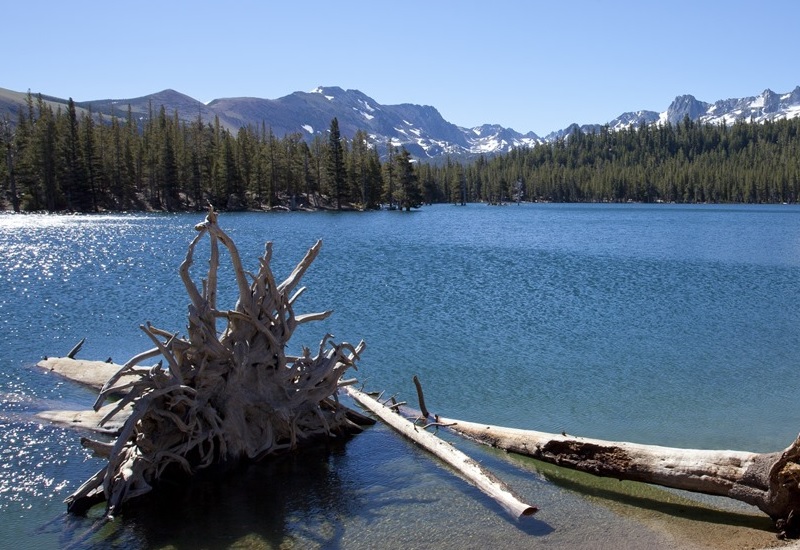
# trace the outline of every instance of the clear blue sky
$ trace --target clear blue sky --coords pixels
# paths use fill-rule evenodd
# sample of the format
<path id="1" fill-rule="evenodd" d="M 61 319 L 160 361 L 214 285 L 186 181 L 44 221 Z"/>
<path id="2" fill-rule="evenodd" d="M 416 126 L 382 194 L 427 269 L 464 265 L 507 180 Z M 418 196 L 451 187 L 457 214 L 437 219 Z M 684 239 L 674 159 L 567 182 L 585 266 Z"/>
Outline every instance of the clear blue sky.
<path id="1" fill-rule="evenodd" d="M 677 95 L 690 94 L 704 101 L 757 95 L 767 88 L 782 94 L 800 85 L 799 2 L 794 0 L 759 2 L 685 0 L 661 1 L 485 1 L 415 0 L 380 2 L 344 0 L 187 2 L 167 0 L 45 2 L 6 2 L 0 13 L 0 87 L 84 100 L 133 98 L 171 88 L 205 102 L 216 98 L 247 96 L 273 99 L 321 85 L 360 90 L 382 104 L 412 103 L 435 106 L 448 121 L 467 128 L 490 122 L 543 135 L 573 123 L 606 123 L 623 112 L 643 109 L 663 112 Z"/>

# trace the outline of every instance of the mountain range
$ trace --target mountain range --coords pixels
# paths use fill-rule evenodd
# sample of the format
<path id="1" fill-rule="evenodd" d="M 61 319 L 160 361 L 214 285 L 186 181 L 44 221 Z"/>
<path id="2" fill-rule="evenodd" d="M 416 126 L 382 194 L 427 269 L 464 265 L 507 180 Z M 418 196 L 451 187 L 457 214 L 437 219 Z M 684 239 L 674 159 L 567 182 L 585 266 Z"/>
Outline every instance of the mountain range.
<path id="1" fill-rule="evenodd" d="M 339 87 L 319 87 L 309 92 L 296 92 L 277 99 L 266 99 L 247 97 L 216 99 L 206 104 L 174 90 L 170 89 L 133 99 L 109 99 L 75 102 L 79 110 L 126 118 L 129 106 L 134 117 L 141 120 L 163 107 L 171 117 L 176 111 L 179 118 L 186 121 L 201 119 L 208 124 L 218 120 L 220 125 L 234 133 L 244 126 L 269 127 L 277 137 L 297 132 L 309 141 L 316 135 L 325 136 L 334 117 L 338 120 L 341 135 L 349 139 L 359 130 L 366 131 L 372 141 L 381 148 L 390 141 L 396 146 L 403 146 L 416 158 L 434 160 L 447 156 L 460 157 L 507 152 L 515 148 L 550 142 L 566 136 L 575 131 L 592 132 L 606 126 L 613 131 L 643 124 L 678 123 L 686 117 L 702 123 L 732 123 L 739 120 L 760 122 L 800 117 L 800 85 L 791 92 L 780 95 L 768 89 L 756 96 L 721 100 L 711 103 L 700 101 L 691 95 L 680 95 L 662 112 L 641 110 L 624 113 L 605 124 L 575 124 L 541 137 L 532 132 L 523 133 L 491 123 L 469 129 L 446 121 L 435 107 L 413 104 L 381 105 L 359 90 L 346 90 Z M 12 123 L 17 119 L 17 110 L 24 104 L 26 94 L 0 88 L 0 117 L 7 115 Z M 66 109 L 67 100 L 42 94 L 43 99 L 56 108 Z"/>

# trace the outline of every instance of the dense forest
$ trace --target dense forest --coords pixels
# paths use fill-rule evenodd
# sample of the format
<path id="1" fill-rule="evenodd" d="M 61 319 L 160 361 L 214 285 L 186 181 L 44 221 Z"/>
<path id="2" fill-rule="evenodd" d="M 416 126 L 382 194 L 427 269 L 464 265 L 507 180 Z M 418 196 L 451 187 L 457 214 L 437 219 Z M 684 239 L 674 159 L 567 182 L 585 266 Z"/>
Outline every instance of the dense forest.
<path id="1" fill-rule="evenodd" d="M 479 161 L 464 168 L 464 174 L 450 180 L 460 182 L 467 201 L 479 198 L 490 202 L 520 199 L 565 202 L 626 202 L 733 203 L 795 203 L 800 197 L 800 119 L 773 121 L 763 123 L 737 122 L 731 125 L 699 124 L 686 118 L 679 124 L 641 126 L 613 132 L 606 127 L 595 133 L 585 134 L 578 132 L 548 145 L 516 150 L 501 157 Z"/>
<path id="2" fill-rule="evenodd" d="M 375 147 L 370 147 L 365 132 L 358 132 L 350 142 L 340 136 L 337 119 L 332 119 L 327 139 L 317 137 L 308 144 L 299 133 L 277 138 L 268 127 L 242 128 L 234 135 L 218 123 L 208 124 L 199 119 L 190 123 L 180 120 L 176 112 L 169 117 L 163 108 L 151 111 L 144 121 L 133 118 L 129 107 L 126 117 L 107 117 L 89 112 L 79 116 L 71 98 L 65 111 L 54 111 L 42 98 L 27 95 L 27 105 L 21 109 L 15 124 L 6 118 L 0 129 L 0 141 L 6 153 L 0 161 L 6 208 L 22 211 L 96 211 L 205 209 L 209 203 L 222 210 L 289 208 L 376 208 L 383 204 L 408 209 L 422 204 L 412 158 L 407 151 L 387 145 L 389 159 L 381 162 Z"/>
<path id="3" fill-rule="evenodd" d="M 606 127 L 595 133 L 575 132 L 555 142 L 468 161 L 452 159 L 436 164 L 415 161 L 403 147 L 373 143 L 362 130 L 349 140 L 340 135 L 337 118 L 332 120 L 326 139 L 317 135 L 309 143 L 299 134 L 276 137 L 268 126 L 242 128 L 236 133 L 198 119 L 189 123 L 154 107 L 143 121 L 134 119 L 129 108 L 126 116 L 107 116 L 85 112 L 79 116 L 71 99 L 66 109 L 53 110 L 42 98 L 29 95 L 16 120 L 0 120 L 2 207 L 19 211 L 60 211 L 181 210 L 205 208 L 208 203 L 227 210 L 288 208 L 374 209 L 383 205 L 404 210 L 435 202 L 484 202 L 492 204 L 514 201 L 597 202 L 680 202 L 795 203 L 800 195 L 800 118 L 763 123 L 737 122 L 729 126 L 696 123 L 687 118 L 677 125 L 642 126 L 615 132 Z"/>

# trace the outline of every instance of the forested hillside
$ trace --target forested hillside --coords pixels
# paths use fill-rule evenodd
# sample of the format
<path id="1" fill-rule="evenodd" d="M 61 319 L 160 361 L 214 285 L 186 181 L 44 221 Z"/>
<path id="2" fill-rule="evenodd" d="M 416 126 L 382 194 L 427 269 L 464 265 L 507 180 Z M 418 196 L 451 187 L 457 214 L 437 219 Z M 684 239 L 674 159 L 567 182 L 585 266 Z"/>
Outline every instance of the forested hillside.
<path id="1" fill-rule="evenodd" d="M 65 112 L 29 95 L 16 120 L 3 119 L 0 131 L 3 208 L 26 211 L 202 210 L 209 202 L 222 209 L 321 208 L 376 208 L 383 204 L 406 209 L 433 202 L 583 201 L 706 202 L 775 203 L 797 202 L 800 192 L 800 119 L 761 123 L 738 122 L 730 126 L 695 123 L 687 119 L 676 125 L 642 126 L 621 131 L 575 132 L 554 142 L 468 162 L 452 160 L 437 165 L 416 163 L 405 149 L 371 142 L 365 131 L 358 131 L 351 141 L 340 137 L 337 118 L 332 119 L 327 139 L 317 136 L 307 143 L 299 133 L 277 138 L 268 126 L 242 128 L 234 134 L 217 123 L 187 122 L 159 107 L 139 121 L 133 115 L 105 117 L 87 112 L 79 114 L 71 100 Z"/>
<path id="2" fill-rule="evenodd" d="M 26 108 L 21 110 L 17 121 L 3 120 L 0 142 L 5 153 L 0 163 L 6 208 L 25 211 L 95 211 L 205 209 L 209 203 L 222 210 L 289 208 L 378 208 L 382 202 L 407 209 L 421 204 L 415 172 L 409 152 L 389 147 L 389 160 L 380 161 L 375 147 L 369 147 L 366 134 L 359 131 L 351 142 L 340 137 L 337 119 L 332 119 L 327 140 L 318 136 L 309 144 L 297 133 L 278 139 L 267 126 L 241 128 L 235 135 L 217 124 L 180 121 L 177 114 L 167 115 L 163 107 L 136 121 L 129 108 L 126 118 L 105 117 L 87 112 L 80 117 L 71 99 L 65 112 L 53 109 L 39 97 L 35 99 L 29 95 Z"/>
<path id="3" fill-rule="evenodd" d="M 595 201 L 679 202 L 692 203 L 714 202 L 767 203 L 796 202 L 800 196 L 800 119 L 758 123 L 737 122 L 732 125 L 700 124 L 686 118 L 678 125 L 651 125 L 614 132 L 602 127 L 599 132 L 588 134 L 576 132 L 551 144 L 515 150 L 505 155 L 467 165 L 445 167 L 451 200 L 458 201 L 463 195 L 467 200 L 506 201 L 518 198 L 562 202 Z"/>

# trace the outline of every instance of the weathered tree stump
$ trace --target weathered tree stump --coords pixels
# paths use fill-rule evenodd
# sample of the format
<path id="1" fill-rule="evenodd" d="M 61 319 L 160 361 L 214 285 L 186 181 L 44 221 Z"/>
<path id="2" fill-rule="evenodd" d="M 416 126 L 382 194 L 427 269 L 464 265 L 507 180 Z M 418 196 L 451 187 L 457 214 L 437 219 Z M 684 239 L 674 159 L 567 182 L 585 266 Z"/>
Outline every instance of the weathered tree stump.
<path id="1" fill-rule="evenodd" d="M 107 464 L 66 499 L 69 512 L 80 512 L 97 502 L 106 501 L 106 514 L 110 519 L 124 502 L 150 491 L 164 473 L 177 468 L 191 474 L 215 464 L 229 464 L 289 451 L 313 439 L 340 436 L 361 430 L 351 419 L 355 413 L 338 402 L 337 391 L 346 370 L 353 367 L 365 345 L 333 344 L 330 335 L 324 335 L 314 356 L 307 347 L 299 357 L 285 355 L 285 346 L 299 324 L 327 318 L 331 311 L 296 316 L 293 306 L 304 289 L 296 287 L 320 250 L 321 241 L 315 243 L 285 281 L 277 285 L 270 267 L 272 247 L 268 242 L 257 273 L 246 273 L 234 243 L 219 227 L 216 213 L 211 209 L 204 222 L 196 226 L 198 234 L 189 246 L 179 273 L 190 298 L 187 338 L 146 324 L 140 327 L 154 343 L 154 347 L 128 360 L 103 386 L 94 407 L 97 412 L 108 396 L 122 392 L 124 397 L 102 409 L 107 413 L 98 423 L 102 426 L 117 415 L 127 416 L 113 444 L 84 439 L 83 444 L 108 460 Z M 217 305 L 217 277 L 220 261 L 220 245 L 226 248 L 233 268 L 239 298 L 232 310 L 220 310 Z M 210 239 L 209 270 L 199 289 L 189 274 L 196 246 L 205 236 Z M 161 361 L 154 366 L 141 366 L 142 362 L 160 357 Z"/>

